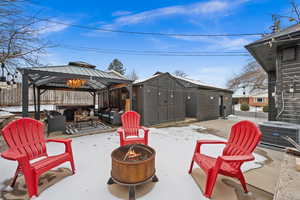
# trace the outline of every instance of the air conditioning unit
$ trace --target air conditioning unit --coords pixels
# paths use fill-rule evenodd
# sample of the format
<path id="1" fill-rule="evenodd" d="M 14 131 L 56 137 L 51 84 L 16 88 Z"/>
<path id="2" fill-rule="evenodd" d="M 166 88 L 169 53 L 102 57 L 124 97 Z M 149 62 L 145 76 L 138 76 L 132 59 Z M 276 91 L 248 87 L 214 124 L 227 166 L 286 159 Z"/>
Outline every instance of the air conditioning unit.
<path id="1" fill-rule="evenodd" d="M 259 123 L 259 127 L 262 133 L 262 136 L 261 143 L 264 144 L 283 148 L 288 147 L 294 147 L 289 142 L 282 138 L 282 136 L 288 136 L 293 139 L 296 143 L 300 144 L 300 125 L 291 123 L 275 121 L 270 121 L 266 122 Z"/>

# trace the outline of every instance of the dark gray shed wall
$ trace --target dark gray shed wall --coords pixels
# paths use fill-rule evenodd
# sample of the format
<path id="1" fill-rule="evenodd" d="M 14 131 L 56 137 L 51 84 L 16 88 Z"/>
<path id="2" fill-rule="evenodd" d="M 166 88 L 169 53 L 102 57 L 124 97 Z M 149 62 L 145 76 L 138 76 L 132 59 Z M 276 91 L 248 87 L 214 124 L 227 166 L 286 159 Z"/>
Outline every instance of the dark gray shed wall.
<path id="1" fill-rule="evenodd" d="M 216 119 L 221 116 L 220 115 L 220 111 L 219 100 L 220 96 L 223 96 L 223 103 L 225 107 L 225 111 L 224 112 L 225 116 L 232 114 L 232 95 L 233 94 L 224 92 L 208 90 L 203 89 L 199 89 L 198 103 L 197 110 L 197 119 L 201 121 L 205 120 L 209 120 Z"/>
<path id="2" fill-rule="evenodd" d="M 184 88 L 181 84 L 180 84 L 168 74 L 163 74 L 156 77 L 134 86 L 135 88 L 140 86 L 141 90 L 137 94 L 137 96 L 141 95 L 144 97 L 136 97 L 143 102 L 141 109 L 137 108 L 143 119 L 143 125 L 152 125 L 161 123 L 166 122 L 184 120 L 185 118 Z"/>
<path id="3" fill-rule="evenodd" d="M 187 88 L 186 91 L 185 95 L 186 117 L 197 118 L 198 104 L 200 103 L 199 96 L 199 92 L 198 88 Z"/>

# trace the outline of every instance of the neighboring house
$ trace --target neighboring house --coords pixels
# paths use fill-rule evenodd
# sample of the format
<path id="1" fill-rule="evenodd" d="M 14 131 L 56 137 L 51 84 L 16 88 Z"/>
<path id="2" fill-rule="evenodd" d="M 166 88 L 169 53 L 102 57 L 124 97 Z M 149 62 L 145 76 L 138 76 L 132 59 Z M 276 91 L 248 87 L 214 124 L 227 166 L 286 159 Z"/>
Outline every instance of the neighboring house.
<path id="1" fill-rule="evenodd" d="M 259 94 L 250 96 L 249 99 L 249 105 L 255 107 L 263 107 L 267 105 L 268 105 L 268 93 L 263 93 L 265 94 Z"/>
<path id="2" fill-rule="evenodd" d="M 233 103 L 234 105 L 238 104 L 242 104 L 244 103 L 249 104 L 249 95 L 238 95 L 234 94 L 232 98 L 233 99 Z"/>
<path id="3" fill-rule="evenodd" d="M 233 103 L 236 104 L 241 104 L 245 103 L 250 105 L 248 106 L 259 107 L 263 107 L 267 105 L 268 105 L 268 93 L 260 93 L 262 94 L 258 94 L 242 95 L 233 95 Z"/>
<path id="4" fill-rule="evenodd" d="M 246 46 L 247 49 L 268 74 L 268 87 L 269 109 L 269 120 L 277 120 L 289 122 L 300 123 L 300 24 L 296 24 L 276 33 L 269 35 Z"/>

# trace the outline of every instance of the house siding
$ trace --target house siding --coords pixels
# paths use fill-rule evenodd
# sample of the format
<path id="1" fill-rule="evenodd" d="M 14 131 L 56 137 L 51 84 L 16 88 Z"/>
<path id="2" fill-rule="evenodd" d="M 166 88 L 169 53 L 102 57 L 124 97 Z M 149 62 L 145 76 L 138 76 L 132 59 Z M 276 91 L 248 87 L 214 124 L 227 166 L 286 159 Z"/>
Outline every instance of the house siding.
<path id="1" fill-rule="evenodd" d="M 266 97 L 249 97 L 249 104 L 250 106 L 259 107 L 267 106 L 268 104 L 268 98 Z M 262 102 L 258 102 L 257 100 L 258 98 L 262 98 L 263 101 Z"/>
<path id="2" fill-rule="evenodd" d="M 278 63 L 277 83 L 276 85 L 277 107 L 277 113 L 279 113 L 277 120 L 295 123 L 300 123 L 300 48 L 297 44 L 297 46 L 292 46 L 284 47 L 284 46 L 278 49 L 277 63 Z M 283 54 L 286 48 L 289 48 L 292 47 L 295 49 L 295 55 L 294 59 L 290 60 L 283 60 Z M 294 87 L 294 93 L 290 92 L 290 87 L 292 84 Z M 292 53 L 291 51 L 287 53 Z"/>

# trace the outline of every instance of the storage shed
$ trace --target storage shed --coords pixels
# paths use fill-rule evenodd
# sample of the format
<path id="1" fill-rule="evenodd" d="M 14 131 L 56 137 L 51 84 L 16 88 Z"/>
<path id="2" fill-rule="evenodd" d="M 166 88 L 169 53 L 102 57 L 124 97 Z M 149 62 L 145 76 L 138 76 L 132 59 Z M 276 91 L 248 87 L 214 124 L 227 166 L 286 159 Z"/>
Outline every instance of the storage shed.
<path id="1" fill-rule="evenodd" d="M 178 80 L 168 73 L 161 73 L 153 76 L 147 79 L 143 80 L 136 81 L 133 86 L 133 109 L 140 113 L 143 125 L 151 125 L 165 122 L 185 120 L 185 93 L 184 95 L 185 88 L 183 84 L 178 81 Z"/>
<path id="2" fill-rule="evenodd" d="M 233 91 L 227 89 L 215 87 L 198 81 L 183 77 L 172 75 L 175 78 L 182 84 L 185 86 L 185 97 L 186 117 L 196 118 L 201 121 L 205 120 L 209 120 L 216 119 L 220 117 L 225 117 L 232 114 L 232 97 Z"/>

